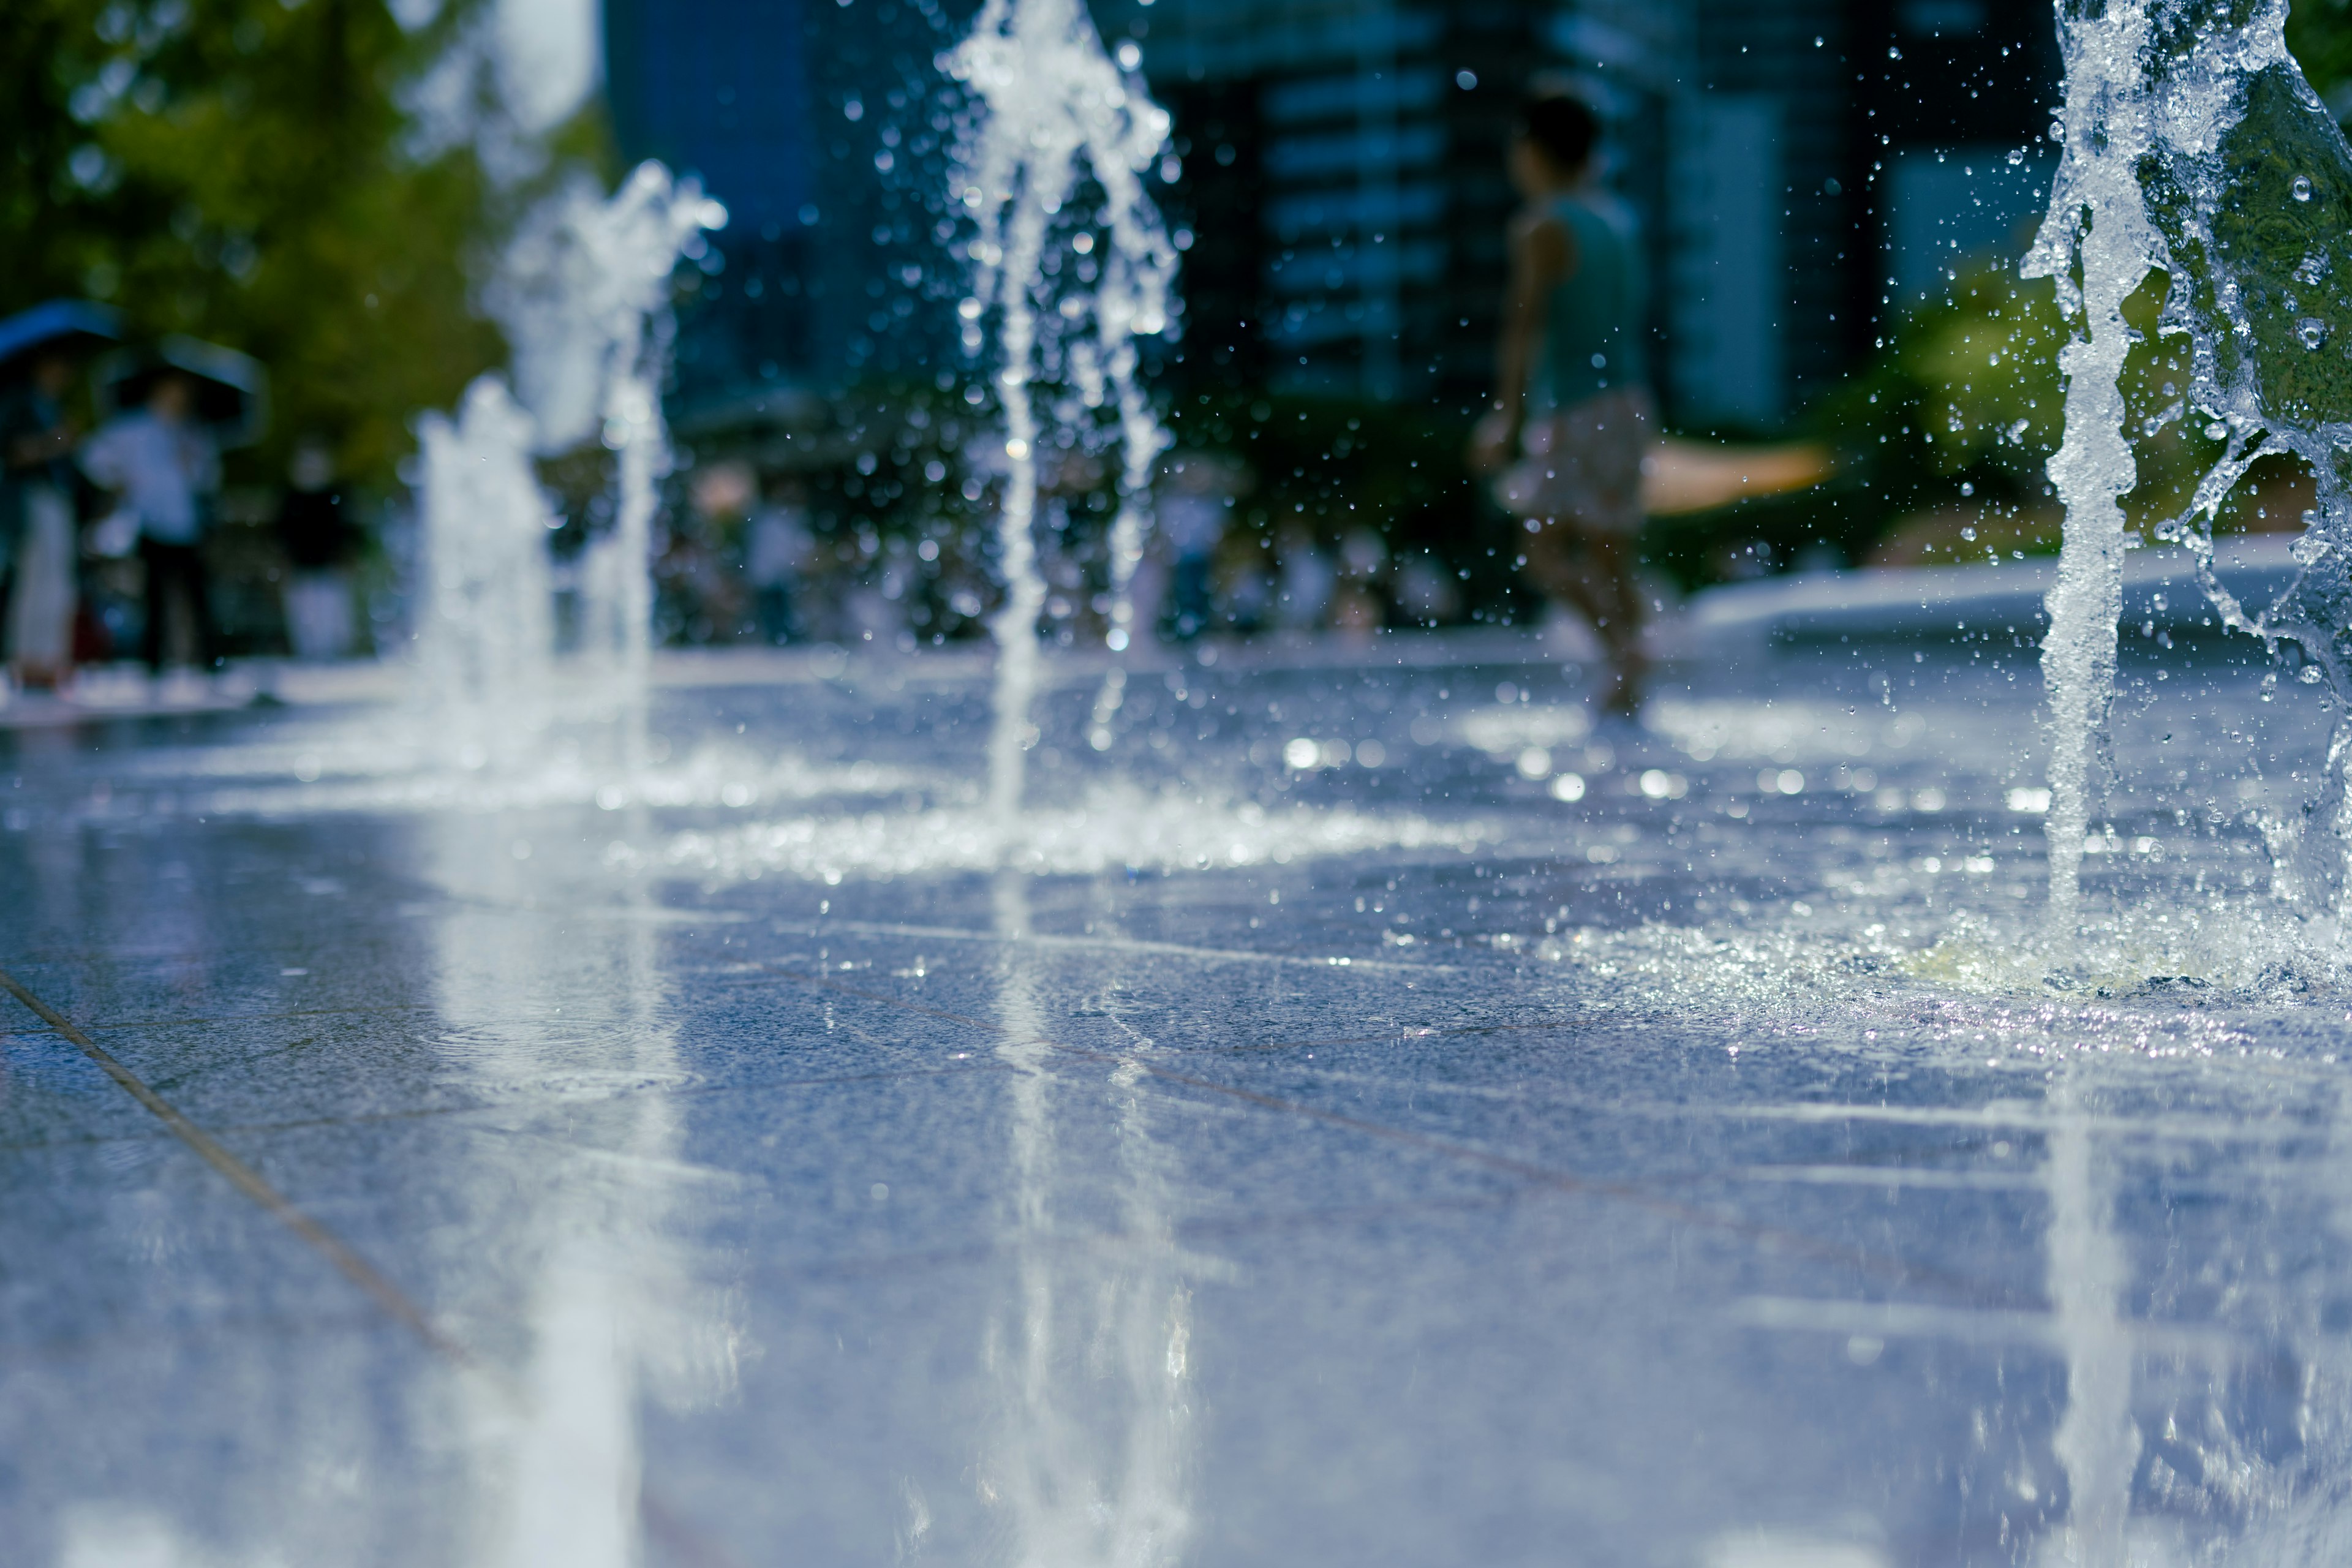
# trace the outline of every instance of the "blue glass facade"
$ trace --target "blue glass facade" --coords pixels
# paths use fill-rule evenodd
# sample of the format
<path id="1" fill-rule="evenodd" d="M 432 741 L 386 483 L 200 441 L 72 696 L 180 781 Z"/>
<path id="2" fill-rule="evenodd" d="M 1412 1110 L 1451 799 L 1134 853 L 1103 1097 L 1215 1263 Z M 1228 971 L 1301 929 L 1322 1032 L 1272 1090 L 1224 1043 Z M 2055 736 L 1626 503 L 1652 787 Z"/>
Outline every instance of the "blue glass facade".
<path id="1" fill-rule="evenodd" d="M 934 57 L 952 40 L 960 18 L 931 0 L 607 0 L 604 21 L 608 101 L 624 157 L 658 157 L 680 172 L 696 174 L 731 213 L 681 311 L 674 405 L 683 424 L 789 421 L 816 400 L 866 379 L 931 379 L 950 362 L 949 302 L 959 293 L 960 272 L 940 244 L 937 206 L 949 127 Z"/>

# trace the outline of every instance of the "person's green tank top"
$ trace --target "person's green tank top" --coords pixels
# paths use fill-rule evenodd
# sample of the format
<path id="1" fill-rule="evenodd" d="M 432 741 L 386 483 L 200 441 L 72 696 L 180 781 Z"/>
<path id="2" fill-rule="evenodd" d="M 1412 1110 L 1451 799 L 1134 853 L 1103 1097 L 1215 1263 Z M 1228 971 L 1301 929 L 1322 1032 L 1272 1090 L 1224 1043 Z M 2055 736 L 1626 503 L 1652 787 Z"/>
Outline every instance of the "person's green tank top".
<path id="1" fill-rule="evenodd" d="M 1622 224 L 1574 195 L 1557 197 L 1552 212 L 1570 234 L 1577 261 L 1570 277 L 1550 291 L 1546 320 L 1545 388 L 1554 407 L 1566 408 L 1609 389 L 1646 385 L 1648 375 L 1643 342 L 1645 291 L 1642 265 L 1633 237 Z"/>

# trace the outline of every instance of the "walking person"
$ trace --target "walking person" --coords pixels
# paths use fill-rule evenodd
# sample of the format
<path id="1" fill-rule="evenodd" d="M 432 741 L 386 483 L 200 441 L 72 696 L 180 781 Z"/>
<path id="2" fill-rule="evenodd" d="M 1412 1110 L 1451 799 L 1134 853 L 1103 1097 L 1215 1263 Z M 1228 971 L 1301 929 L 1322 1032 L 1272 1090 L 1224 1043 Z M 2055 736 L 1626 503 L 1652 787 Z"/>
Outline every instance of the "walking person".
<path id="1" fill-rule="evenodd" d="M 799 584 L 814 546 L 806 485 L 796 478 L 786 478 L 774 483 L 766 500 L 753 510 L 745 525 L 744 574 L 753 591 L 754 607 L 761 640 L 771 646 L 782 646 L 799 640 L 803 634 L 797 601 Z"/>
<path id="2" fill-rule="evenodd" d="M 1600 185 L 1599 123 L 1592 110 L 1578 98 L 1555 94 L 1529 101 L 1509 152 L 1509 175 L 1526 202 L 1509 227 L 1510 279 L 1498 352 L 1498 391 L 1473 438 L 1471 461 L 1479 471 L 1497 475 L 1497 498 L 1525 526 L 1525 573 L 1547 596 L 1573 607 L 1591 623 L 1606 652 L 1609 668 L 1597 694 L 1603 710 L 1628 715 L 1638 710 L 1646 660 L 1642 648 L 1643 606 L 1635 575 L 1643 513 L 1642 466 L 1657 427 L 1643 343 L 1645 293 L 1638 247 L 1630 218 Z"/>
<path id="3" fill-rule="evenodd" d="M 70 676 L 76 604 L 75 479 L 70 455 L 79 432 L 64 407 L 77 371 L 75 358 L 61 348 L 39 354 L 24 378 L 0 391 L 0 563 L 5 563 L 5 637 L 10 671 L 19 688 L 61 687 Z"/>
<path id="4" fill-rule="evenodd" d="M 1174 458 L 1156 501 L 1155 531 L 1169 554 L 1167 595 L 1170 629 L 1179 641 L 1190 641 L 1212 628 L 1214 613 L 1213 575 L 1215 558 L 1226 533 L 1235 499 L 1246 487 L 1244 477 L 1224 460 L 1199 451 Z M 1148 626 L 1159 616 L 1159 594 L 1152 595 L 1148 617 L 1144 595 L 1136 595 L 1139 621 Z"/>
<path id="5" fill-rule="evenodd" d="M 142 653 L 152 673 L 160 676 L 167 663 L 211 670 L 217 658 L 202 547 L 219 477 L 218 450 L 212 432 L 194 418 L 195 388 L 189 375 L 167 366 L 151 383 L 142 406 L 110 420 L 86 445 L 81 458 L 84 470 L 100 487 L 119 493 L 139 524 L 138 550 L 145 571 Z"/>

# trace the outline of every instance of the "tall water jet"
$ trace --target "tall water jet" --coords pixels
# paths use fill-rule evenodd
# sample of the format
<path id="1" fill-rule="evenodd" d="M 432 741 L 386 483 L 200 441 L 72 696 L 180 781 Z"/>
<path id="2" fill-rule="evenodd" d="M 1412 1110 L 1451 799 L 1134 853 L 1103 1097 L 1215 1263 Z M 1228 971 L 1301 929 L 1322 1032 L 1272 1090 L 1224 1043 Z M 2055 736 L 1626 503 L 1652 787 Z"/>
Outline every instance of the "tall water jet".
<path id="1" fill-rule="evenodd" d="M 470 384 L 456 419 L 430 412 L 418 421 L 422 473 L 421 497 L 424 600 L 417 640 L 421 695 L 435 707 L 436 725 L 462 766 L 481 767 L 498 749 L 521 741 L 544 721 L 553 646 L 551 580 L 546 542 L 552 517 L 529 458 L 533 424 L 496 374 L 485 374 Z"/>
<path id="2" fill-rule="evenodd" d="M 2072 14 L 2069 0 L 2061 0 L 2060 31 L 2067 68 L 2064 157 L 2053 187 L 2049 215 L 2022 269 L 2027 277 L 2054 277 L 2072 339 L 2059 358 L 2066 383 L 2064 438 L 2047 468 L 2067 513 L 2057 583 L 2049 596 L 2043 672 L 2050 697 L 2052 808 L 2047 820 L 2053 923 L 2070 930 L 2077 913 L 2080 864 L 2088 821 L 2093 752 L 2114 698 L 2126 530 L 2120 498 L 2137 483 L 2119 383 L 2133 334 L 2122 309 L 2156 261 L 2155 236 L 2145 211 L 2137 164 L 2149 140 L 2149 96 L 2137 70 L 2119 68 L 2145 52 L 2148 18 L 2138 5 L 2115 5 L 2095 18 Z"/>
<path id="3" fill-rule="evenodd" d="M 2332 690 L 2336 725 L 2323 777 L 2297 830 L 2273 835 L 2280 892 L 2307 913 L 2338 914 L 2347 881 L 2347 655 L 2352 652 L 2352 150 L 2284 47 L 2284 0 L 2057 0 L 2068 95 L 2057 135 L 2065 148 L 2047 216 L 2023 272 L 2053 279 L 2072 337 L 2059 362 L 2066 379 L 2064 437 L 2048 469 L 2068 511 L 2058 583 L 2051 594 L 2043 668 L 2052 703 L 2051 916 L 2063 938 L 2075 929 L 2095 763 L 2114 696 L 2126 531 L 2120 500 L 2137 482 L 2121 379 L 2136 334 L 2123 307 L 2154 270 L 2168 275 L 2159 331 L 2188 339 L 2190 374 L 2179 401 L 2140 426 L 2145 435 L 2186 416 L 2219 448 L 2186 510 L 2154 531 L 2187 549 L 2222 622 L 2299 659 Z M 2048 1249 L 2055 1325 L 2069 1355 L 2068 1407 L 2053 1443 L 2070 1484 L 2065 1559 L 2084 1568 L 2123 1568 L 2139 1435 L 2132 1415 L 2133 1352 L 2116 1320 L 2130 1273 L 2108 1222 L 2077 1083 L 2069 1076 L 2053 1088 Z M 2267 608 L 2250 615 L 2214 574 L 2212 530 L 2223 500 L 2258 458 L 2284 453 L 2314 474 L 2317 501 L 2295 550 L 2300 574 Z"/>
<path id="4" fill-rule="evenodd" d="M 2116 500 L 2135 483 L 2118 379 L 2133 335 L 2121 321 L 2121 303 L 2154 268 L 2169 276 L 2159 331 L 2189 340 L 2191 369 L 2184 395 L 2147 427 L 2189 416 L 2220 448 L 2187 510 L 2154 531 L 2188 550 L 2223 623 L 2305 665 L 2330 688 L 2336 724 L 2323 777 L 2300 822 L 2274 836 L 2279 892 L 2307 913 L 2338 915 L 2347 883 L 2347 656 L 2352 656 L 2352 149 L 2285 47 L 2285 0 L 2057 0 L 2067 79 L 2063 160 L 2026 274 L 2054 278 L 2074 338 L 2061 361 L 2067 376 L 2065 439 L 2049 468 L 2069 510 L 2044 658 L 2053 727 L 2050 842 L 2053 918 L 2071 928 L 2092 790 L 2092 762 L 2113 696 L 2124 531 Z M 2282 453 L 2298 458 L 2315 476 L 2317 500 L 2295 552 L 2302 571 L 2271 605 L 2249 614 L 2212 571 L 2212 525 L 2234 485 L 2258 459 Z"/>
<path id="5" fill-rule="evenodd" d="M 972 289 L 960 307 L 965 348 L 992 370 L 1003 412 L 1006 471 L 999 503 L 998 546 L 1006 597 L 990 624 L 1000 653 L 988 757 L 990 813 L 1001 827 L 1018 815 L 1024 793 L 1025 751 L 1036 739 L 1032 715 L 1040 664 L 1035 625 L 1045 596 L 1034 543 L 1042 457 L 1119 447 L 1119 507 L 1110 533 L 1111 647 L 1123 651 L 1135 633 L 1129 585 L 1145 544 L 1151 467 L 1168 442 L 1140 384 L 1139 340 L 1167 331 L 1176 252 L 1144 182 L 1166 156 L 1170 118 L 1147 97 L 1130 44 L 1115 65 L 1079 0 L 986 0 L 969 37 L 940 63 L 975 100 L 950 176 L 950 197 L 977 222 L 967 246 Z M 1108 683 L 1097 711 L 1116 695 Z"/>
<path id="6" fill-rule="evenodd" d="M 614 527 L 592 543 L 583 569 L 579 644 L 584 656 L 608 668 L 624 700 L 643 692 L 650 660 L 652 605 L 650 552 L 658 484 L 671 462 L 659 392 L 675 326 L 668 306 L 670 277 L 681 256 L 701 254 L 704 232 L 724 226 L 728 214 L 690 178 L 677 181 L 658 161 L 641 163 L 609 199 L 584 174 L 564 184 L 529 215 L 509 245 L 485 300 L 514 347 L 516 391 L 537 421 L 536 449 L 549 453 L 569 450 L 595 437 L 615 455 Z"/>

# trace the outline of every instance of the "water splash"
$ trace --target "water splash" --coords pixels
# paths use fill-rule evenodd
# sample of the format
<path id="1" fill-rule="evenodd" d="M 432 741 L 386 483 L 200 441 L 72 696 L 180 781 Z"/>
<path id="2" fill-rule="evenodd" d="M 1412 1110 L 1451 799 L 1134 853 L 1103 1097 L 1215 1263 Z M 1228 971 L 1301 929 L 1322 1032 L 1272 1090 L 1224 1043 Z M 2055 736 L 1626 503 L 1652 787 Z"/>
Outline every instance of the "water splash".
<path id="1" fill-rule="evenodd" d="M 1474 821 L 1438 821 L 1417 815 L 1236 805 L 1171 792 L 1152 795 L 1130 784 L 1100 786 L 1056 811 L 1020 816 L 1008 827 L 988 805 L 977 811 L 951 803 L 888 811 L 798 813 L 727 827 L 689 829 L 670 839 L 654 857 L 622 863 L 696 875 L 712 886 L 775 875 L 824 880 L 906 877 L 995 868 L 1043 876 L 1088 876 L 1130 868 L 1172 874 L 1291 863 L 1373 851 L 1466 850 L 1496 837 L 1493 826 Z"/>
<path id="2" fill-rule="evenodd" d="M 671 464 L 659 391 L 674 331 L 668 282 L 680 256 L 702 252 L 705 233 L 727 223 L 724 206 L 705 198 L 696 179 L 676 179 L 659 162 L 646 161 L 607 199 L 584 174 L 567 183 L 532 210 L 509 245 L 485 300 L 513 344 L 516 387 L 536 419 L 538 451 L 567 450 L 595 436 L 616 455 L 614 527 L 593 543 L 583 566 L 580 647 L 590 658 L 610 667 L 625 697 L 642 695 L 650 661 L 652 609 L 650 552 L 658 482 Z"/>
<path id="3" fill-rule="evenodd" d="M 2337 329 L 2352 321 L 2352 149 L 2284 47 L 2285 0 L 2058 0 L 2069 94 L 2062 127 L 2066 149 L 2046 222 L 2024 270 L 2054 279 L 2074 335 L 2061 362 L 2068 376 L 2066 437 L 2049 469 L 2068 507 L 2067 534 L 2044 656 L 2054 738 L 2050 821 L 2053 921 L 2072 926 L 2095 751 L 2113 696 L 2123 532 L 2116 500 L 2135 482 L 2116 381 L 2129 341 L 2119 303 L 2154 268 L 2169 275 L 2160 331 L 2189 340 L 2191 378 L 2182 401 L 2160 418 L 2193 417 L 2223 447 L 2184 513 L 2156 531 L 2188 550 L 2223 623 L 2312 668 L 2330 688 L 2338 724 L 2315 795 L 2275 839 L 2276 891 L 2305 914 L 2339 916 L 2347 881 L 2347 698 L 2352 698 L 2352 337 Z M 2250 613 L 2212 572 L 2214 520 L 2235 485 L 2258 460 L 2280 454 L 2296 458 L 2315 474 L 2317 500 L 2295 554 L 2303 570 L 2272 605 Z"/>
<path id="4" fill-rule="evenodd" d="M 484 297 L 514 347 L 513 381 L 487 374 L 470 385 L 456 421 L 434 412 L 419 418 L 425 604 L 419 632 L 419 691 L 436 740 L 466 769 L 518 763 L 552 715 L 554 625 L 549 534 L 560 522 L 532 468 L 532 455 L 565 450 L 597 434 L 617 456 L 615 528 L 593 546 L 583 574 L 582 648 L 600 668 L 605 696 L 641 710 L 651 657 L 650 531 L 669 453 L 658 394 L 671 334 L 667 289 L 677 260 L 727 218 L 693 180 L 675 181 L 659 163 L 646 162 L 607 200 L 584 174 L 562 185 L 525 216 Z"/>
<path id="5" fill-rule="evenodd" d="M 1169 443 L 1139 381 L 1139 340 L 1168 330 L 1176 251 L 1143 183 L 1166 156 L 1170 117 L 1148 98 L 1130 55 L 1115 65 L 1079 0 L 987 0 L 968 37 L 940 63 L 971 92 L 975 106 L 950 175 L 950 197 L 978 223 L 964 250 L 971 266 L 972 291 L 960 305 L 966 351 L 981 354 L 994 326 L 994 352 L 987 356 L 1003 413 L 1005 479 L 999 504 L 998 542 L 1006 598 L 990 624 L 1000 651 L 988 764 L 991 815 L 1008 824 L 1021 809 L 1039 664 L 1035 623 L 1045 595 L 1033 537 L 1041 485 L 1074 479 L 1076 456 L 1117 442 L 1120 455 L 1119 507 L 1110 535 L 1112 649 L 1123 651 L 1134 635 L 1130 584 L 1146 540 L 1151 466 Z M 1106 683 L 1097 713 L 1116 710 L 1120 686 Z"/>
<path id="6" fill-rule="evenodd" d="M 478 768 L 527 741 L 546 724 L 552 649 L 552 595 L 546 537 L 553 519 L 529 460 L 534 426 L 499 376 L 487 374 L 470 384 L 456 420 L 434 412 L 420 418 L 425 602 L 418 636 L 420 696 L 436 710 L 436 731 L 460 765 Z"/>
<path id="7" fill-rule="evenodd" d="M 2149 96 L 2137 65 L 2147 47 L 2147 18 L 2144 5 L 2111 5 L 2097 18 L 2070 15 L 2069 0 L 2061 0 L 2060 34 L 2067 68 L 2066 150 L 2044 225 L 2022 269 L 2027 277 L 2055 277 L 2072 339 L 2059 358 L 2066 380 L 2064 437 L 2047 468 L 2067 512 L 2058 579 L 2049 596 L 2043 669 L 2051 701 L 2053 805 L 2047 820 L 2053 924 L 2071 929 L 2077 910 L 2083 841 L 2088 826 L 2094 745 L 2105 728 L 2114 694 L 2126 531 L 2119 499 L 2137 482 L 2119 382 L 2133 335 L 2121 310 L 2158 259 L 2156 238 L 2146 212 L 2136 167 L 2151 137 Z"/>

